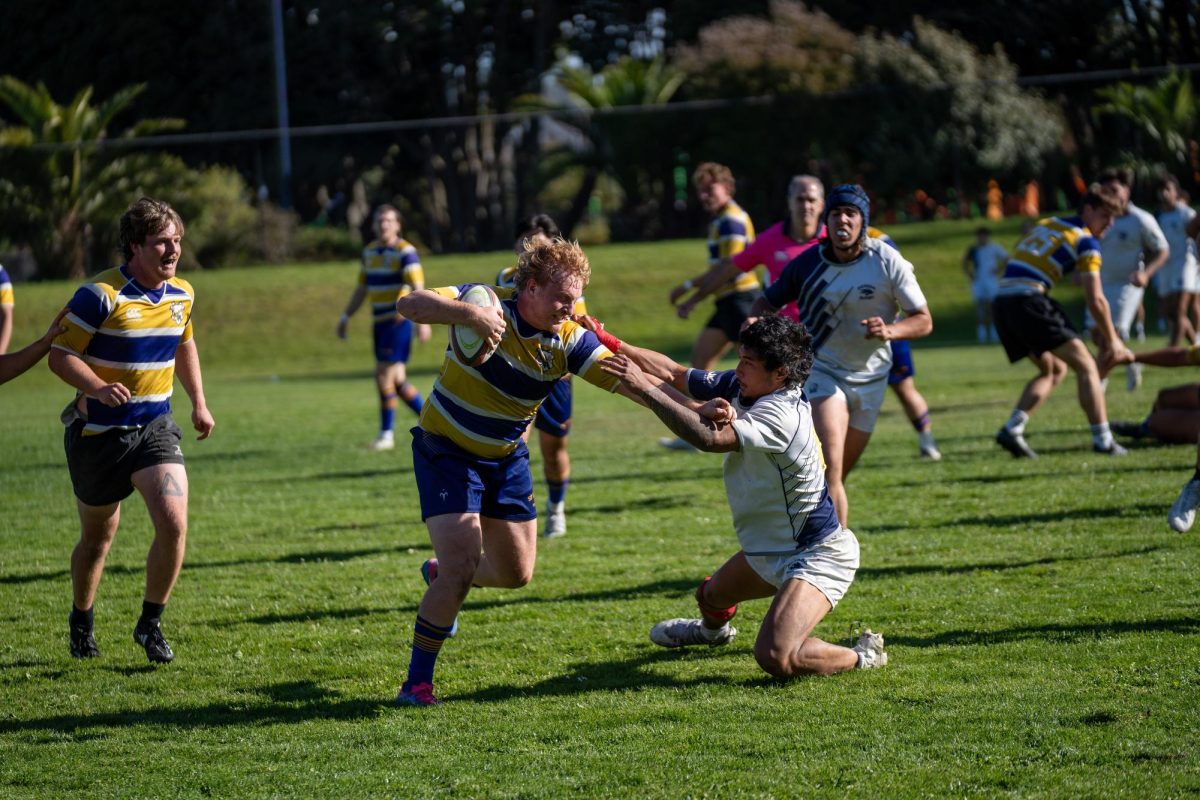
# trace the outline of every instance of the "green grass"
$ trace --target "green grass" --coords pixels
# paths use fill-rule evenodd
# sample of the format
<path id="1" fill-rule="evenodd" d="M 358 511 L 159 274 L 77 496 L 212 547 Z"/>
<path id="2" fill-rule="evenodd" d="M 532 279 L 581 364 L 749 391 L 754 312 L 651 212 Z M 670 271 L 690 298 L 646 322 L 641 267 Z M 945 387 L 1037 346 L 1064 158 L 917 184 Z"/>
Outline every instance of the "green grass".
<path id="1" fill-rule="evenodd" d="M 801 796 L 1179 796 L 1200 793 L 1200 601 L 1196 596 L 1197 539 L 1170 533 L 1164 515 L 1195 458 L 1192 448 L 1138 447 L 1123 461 L 1094 456 L 1069 381 L 1030 424 L 1030 441 L 1044 456 L 1035 462 L 1013 461 L 990 441 L 1030 370 L 1007 365 L 998 348 L 973 347 L 969 294 L 958 265 L 972 228 L 965 222 L 894 228 L 930 299 L 938 331 L 917 349 L 918 383 L 932 404 L 943 463 L 918 462 L 915 438 L 892 399 L 860 467 L 850 478 L 851 523 L 862 543 L 863 566 L 849 595 L 817 632 L 840 642 L 865 625 L 886 632 L 892 663 L 882 670 L 777 685 L 758 670 L 750 650 L 766 603 L 744 603 L 733 646 L 705 652 L 662 652 L 645 635 L 657 619 L 693 613 L 692 588 L 736 548 L 716 457 L 664 452 L 653 442 L 665 432 L 647 411 L 582 385 L 577 390 L 568 537 L 541 545 L 535 581 L 522 591 L 475 590 L 438 667 L 440 708 L 398 710 L 390 704 L 405 671 L 413 615 L 423 589 L 416 567 L 431 553 L 419 516 L 408 451 L 368 453 L 375 422 L 367 323 L 360 315 L 347 344 L 332 335 L 356 268 L 346 264 L 198 273 L 197 328 L 209 401 L 219 425 L 210 441 L 186 444 L 192 489 L 188 559 L 164 623 L 178 660 L 154 670 L 129 638 L 141 597 L 149 523 L 141 502 L 129 502 L 97 602 L 97 635 L 105 657 L 81 664 L 67 654 L 68 556 L 78 534 L 56 413 L 72 394 L 41 366 L 0 390 L 0 796 L 796 797 Z M 700 242 L 595 248 L 589 304 L 621 336 L 684 356 L 701 320 L 676 321 L 665 306 L 665 292 L 680 275 L 699 270 Z M 70 285 L 18 285 L 18 346 L 39 334 Z M 491 277 L 507 255 L 428 259 L 432 283 Z M 1111 391 L 1112 417 L 1138 417 L 1158 389 L 1193 377 L 1158 370 L 1139 394 Z M 417 383 L 427 392 L 439 362 L 438 347 L 424 347 L 412 362 Z M 190 406 L 179 390 L 176 415 L 185 423 Z"/>

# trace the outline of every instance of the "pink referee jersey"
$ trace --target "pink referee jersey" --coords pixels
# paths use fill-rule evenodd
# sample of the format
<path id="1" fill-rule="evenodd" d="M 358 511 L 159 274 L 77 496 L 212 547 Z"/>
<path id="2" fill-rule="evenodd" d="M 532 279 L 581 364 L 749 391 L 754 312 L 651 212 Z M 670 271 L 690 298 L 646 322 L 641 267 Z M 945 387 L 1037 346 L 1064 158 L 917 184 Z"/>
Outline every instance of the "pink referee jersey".
<path id="1" fill-rule="evenodd" d="M 825 235 L 825 229 L 822 225 L 816 238 L 803 242 L 793 239 L 786 230 L 787 221 L 781 221 L 760 234 L 742 251 L 732 256 L 731 260 L 735 267 L 743 272 L 749 272 L 759 265 L 766 267 L 770 283 L 774 283 L 788 264 L 803 252 L 816 245 L 821 236 Z M 778 312 L 794 320 L 799 320 L 797 305 L 793 302 L 786 306 Z"/>

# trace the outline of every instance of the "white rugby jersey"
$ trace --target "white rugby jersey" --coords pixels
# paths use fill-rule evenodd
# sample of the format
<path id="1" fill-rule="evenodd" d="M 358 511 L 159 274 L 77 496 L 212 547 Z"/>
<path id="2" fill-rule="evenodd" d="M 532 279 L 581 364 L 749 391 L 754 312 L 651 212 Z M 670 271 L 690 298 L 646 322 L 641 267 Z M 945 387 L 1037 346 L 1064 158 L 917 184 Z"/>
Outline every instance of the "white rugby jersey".
<path id="1" fill-rule="evenodd" d="M 811 409 L 801 387 L 778 390 L 748 405 L 741 399 L 734 371 L 712 372 L 689 370 L 687 386 L 691 395 L 700 401 L 722 396 L 733 404 L 738 415 L 733 424 L 741 449 L 725 454 L 724 480 L 735 529 L 742 549 L 749 555 L 786 554 L 808 548 L 841 529 L 827 490 L 821 448 L 813 427 Z"/>
<path id="2" fill-rule="evenodd" d="M 1102 260 L 1100 272 L 1102 283 L 1109 284 L 1127 283 L 1131 273 L 1142 268 L 1146 256 L 1167 250 L 1168 243 L 1154 216 L 1130 203 L 1128 207 L 1128 213 L 1115 219 L 1112 225 L 1100 240 Z"/>
<path id="3" fill-rule="evenodd" d="M 910 314 L 926 307 L 927 301 L 915 277 L 913 267 L 895 248 L 877 239 L 868 238 L 861 255 L 852 262 L 840 263 L 826 258 L 826 245 L 811 248 L 792 261 L 765 293 L 767 301 L 777 309 L 796 301 L 801 321 L 812 335 L 816 362 L 849 383 L 867 383 L 885 377 L 891 365 L 891 350 L 886 341 L 866 338 L 863 320 L 876 316 L 892 321 L 898 310 Z"/>
<path id="4" fill-rule="evenodd" d="M 1187 236 L 1186 229 L 1189 222 L 1196 216 L 1196 212 L 1185 204 L 1180 204 L 1171 210 L 1158 212 L 1155 216 L 1170 249 L 1169 255 L 1161 270 L 1164 274 L 1181 276 L 1187 271 L 1196 269 L 1197 263 L 1195 241 Z"/>

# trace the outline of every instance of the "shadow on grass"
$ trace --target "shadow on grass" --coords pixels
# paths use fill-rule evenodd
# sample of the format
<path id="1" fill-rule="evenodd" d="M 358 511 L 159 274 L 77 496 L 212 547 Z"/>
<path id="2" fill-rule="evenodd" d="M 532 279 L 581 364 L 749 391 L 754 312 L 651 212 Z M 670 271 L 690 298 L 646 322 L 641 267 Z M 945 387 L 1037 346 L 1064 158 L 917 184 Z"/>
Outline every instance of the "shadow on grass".
<path id="1" fill-rule="evenodd" d="M 670 650 L 655 648 L 630 659 L 584 662 L 573 665 L 566 673 L 548 678 L 532 685 L 497 685 L 466 694 L 449 695 L 443 698 L 458 702 L 495 703 L 517 699 L 573 696 L 597 692 L 662 688 L 684 688 L 710 685 L 727 687 L 736 686 L 754 687 L 780 685 L 767 675 L 737 681 L 723 674 L 684 678 L 671 674 L 657 674 L 644 668 L 655 664 L 680 660 L 739 659 L 753 659 L 752 654 L 742 649 L 720 648 L 701 648 L 697 650 Z"/>
<path id="2" fill-rule="evenodd" d="M 297 681 L 258 687 L 254 690 L 258 698 L 246 698 L 244 702 L 218 703 L 193 707 L 163 706 L 134 710 L 82 715 L 77 713 L 20 720 L 0 720 L 0 733 L 15 733 L 39 731 L 70 734 L 95 728 L 126 729 L 137 726 L 189 729 L 258 726 L 299 723 L 314 720 L 354 721 L 372 717 L 391 706 L 391 701 L 350 699 L 310 681 Z"/>
<path id="3" fill-rule="evenodd" d="M 1157 633 L 1190 634 L 1200 634 L 1200 619 L 1193 617 L 1183 617 L 1134 621 L 1113 621 L 1075 624 L 1051 624 L 1032 626 L 1022 626 L 989 631 L 958 630 L 945 632 L 926 637 L 891 635 L 887 636 L 888 645 L 914 647 L 963 646 L 987 646 L 1034 639 L 1050 642 L 1070 642 L 1131 634 Z"/>
<path id="4" fill-rule="evenodd" d="M 956 518 L 931 524 L 927 522 L 866 524 L 861 527 L 855 526 L 856 531 L 866 536 L 918 529 L 949 528 L 961 526 L 977 526 L 993 528 L 1006 528 L 1023 524 L 1028 525 L 1049 524 L 1077 520 L 1094 520 L 1120 518 L 1158 517 L 1164 510 L 1165 504 L 1144 503 L 1112 508 L 1063 510 L 999 515 L 980 515 Z"/>
<path id="5" fill-rule="evenodd" d="M 428 541 L 418 544 L 404 544 L 385 547 L 365 548 L 350 550 L 320 550 L 286 554 L 271 557 L 223 560 L 219 561 L 187 562 L 183 570 L 189 571 L 270 564 L 299 564 L 341 562 L 383 554 L 398 553 L 407 555 L 411 551 L 421 552 L 432 549 Z M 69 576 L 69 569 L 46 572 L 0 576 L 0 585 L 19 585 L 44 581 L 54 581 Z M 145 570 L 144 566 L 109 565 L 104 571 L 108 574 L 142 574 Z"/>
<path id="6" fill-rule="evenodd" d="M 616 481 L 645 481 L 656 483 L 703 480 L 720 477 L 721 467 L 719 462 L 712 462 L 707 467 L 689 470 L 667 469 L 660 471 L 627 472 L 615 471 L 601 475 L 571 477 L 571 485 Z M 676 457 L 688 458 L 687 453 Z"/>
<path id="7" fill-rule="evenodd" d="M 294 483 L 330 480 L 346 480 L 361 479 L 410 474 L 414 470 L 409 466 L 395 466 L 395 467 L 360 470 L 326 472 L 322 473 L 298 475 L 287 475 L 264 478 L 249 482 L 264 484 Z"/>
<path id="8" fill-rule="evenodd" d="M 634 511 L 655 510 L 669 509 L 693 505 L 693 499 L 682 497 L 657 496 L 624 501 L 619 503 L 589 506 L 571 506 L 571 514 L 615 514 Z"/>
<path id="9" fill-rule="evenodd" d="M 925 574 L 956 575 L 973 573 L 983 571 L 1001 571 L 1062 563 L 1125 558 L 1170 549 L 1164 546 L 1151 546 L 1113 553 L 1049 557 L 1018 561 L 989 562 L 953 565 L 931 564 L 901 565 L 861 568 L 856 572 L 856 578 L 865 578 L 872 579 Z"/>

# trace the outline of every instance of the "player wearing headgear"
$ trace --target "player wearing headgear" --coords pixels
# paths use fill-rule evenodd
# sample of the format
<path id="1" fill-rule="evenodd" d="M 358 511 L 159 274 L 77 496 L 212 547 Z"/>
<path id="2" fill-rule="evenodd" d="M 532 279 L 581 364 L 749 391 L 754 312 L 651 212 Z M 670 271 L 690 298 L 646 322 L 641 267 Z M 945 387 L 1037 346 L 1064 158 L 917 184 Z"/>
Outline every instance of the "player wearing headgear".
<path id="1" fill-rule="evenodd" d="M 733 199 L 737 183 L 728 167 L 711 161 L 699 165 L 693 173 L 692 181 L 702 207 L 713 216 L 708 229 L 708 262 L 710 270 L 720 265 L 723 259 L 731 259 L 743 251 L 755 238 L 754 226 L 749 216 Z M 694 345 L 690 362 L 695 368 L 707 370 L 737 341 L 739 330 L 747 318 L 752 304 L 761 293 L 760 281 L 752 270 L 738 275 L 711 291 L 716 296 L 715 309 Z M 676 306 L 696 288 L 706 275 L 701 273 L 671 289 L 669 301 Z M 687 450 L 691 448 L 679 438 L 664 438 L 659 443 L 672 449 Z"/>
<path id="2" fill-rule="evenodd" d="M 691 371 L 656 353 L 624 345 L 618 355 L 603 362 L 601 368 L 620 377 L 672 431 L 702 451 L 725 453 L 724 481 L 740 549 L 695 590 L 701 617 L 662 620 L 649 631 L 651 640 L 664 647 L 727 644 L 737 632 L 729 623 L 743 600 L 773 597 L 753 648 L 757 662 L 766 672 L 779 679 L 832 674 L 856 668 L 880 667 L 888 663 L 882 636 L 866 630 L 851 649 L 812 637 L 813 628 L 835 607 L 850 586 L 859 565 L 859 545 L 853 532 L 840 525 L 822 473 L 821 455 L 804 386 L 812 361 L 811 338 L 802 325 L 779 315 L 756 319 L 740 333 L 738 368 L 724 372 Z M 676 391 L 706 403 L 698 408 Z"/>
<path id="3" fill-rule="evenodd" d="M 1127 352 L 1110 316 L 1109 306 L 1101 287 L 1101 249 L 1096 237 L 1107 231 L 1124 206 L 1121 196 L 1111 188 L 1094 183 L 1083 198 L 1079 217 L 1051 217 L 1041 220 L 1017 246 L 1006 267 L 992 308 L 998 332 L 1010 364 L 1027 357 L 1038 367 L 1038 374 L 1026 386 L 1009 419 L 996 434 L 996 442 L 1015 457 L 1037 457 L 1022 435 L 1031 415 L 1064 378 L 1068 367 L 1077 374 L 1079 402 L 1090 423 L 1094 451 L 1114 455 L 1124 455 L 1127 451 L 1113 440 L 1107 418 L 1105 399 L 1097 364 L 1062 308 L 1048 293 L 1071 272 L 1078 272 L 1088 308 L 1102 342 L 1100 362 L 1121 360 Z"/>
<path id="4" fill-rule="evenodd" d="M 545 242 L 527 241 L 519 260 L 516 289 L 496 288 L 499 306 L 483 307 L 456 300 L 466 287 L 456 286 L 415 291 L 397 301 L 397 312 L 417 323 L 468 325 L 496 351 L 477 368 L 462 363 L 451 347 L 413 435 L 413 460 L 422 511 L 436 556 L 421 566 L 429 586 L 418 608 L 409 671 L 396 702 L 406 705 L 434 705 L 433 671 L 441 646 L 454 628 L 458 612 L 472 586 L 514 588 L 527 585 L 535 569 L 537 537 L 536 514 L 528 451 L 523 436 L 541 404 L 564 375 L 574 374 L 604 389 L 619 390 L 619 380 L 601 371 L 598 363 L 613 353 L 571 318 L 591 274 L 587 259 L 579 245 L 558 239 Z"/>
<path id="5" fill-rule="evenodd" d="M 561 537 L 566 534 L 565 501 L 571 469 L 568 445 L 572 414 L 572 397 L 571 378 L 568 374 L 558 382 L 539 408 L 533 424 L 537 431 L 547 489 L 546 521 L 542 536 L 549 538 Z M 514 250 L 519 259 L 527 242 L 545 243 L 560 235 L 558 227 L 550 216 L 538 214 L 520 221 L 516 226 Z M 515 289 L 518 267 L 514 266 L 501 270 L 496 279 L 496 286 Z M 587 314 L 585 300 L 581 294 L 572 315 L 579 316 Z M 527 428 L 525 435 L 527 441 L 530 432 Z"/>
<path id="6" fill-rule="evenodd" d="M 827 484 L 842 526 L 848 525 L 848 504 L 844 482 L 868 444 L 884 396 L 892 360 L 891 340 L 920 338 L 932 332 L 932 318 L 910 263 L 893 247 L 868 236 L 870 201 L 861 186 L 849 184 L 835 187 L 826 200 L 827 243 L 804 253 L 789 265 L 756 304 L 755 311 L 772 312 L 795 300 L 803 323 L 813 337 L 814 365 L 804 389 L 813 404 L 814 424 L 824 452 Z M 898 310 L 905 318 L 893 322 Z"/>
<path id="7" fill-rule="evenodd" d="M 337 325 L 337 336 L 342 339 L 347 338 L 349 320 L 365 301 L 370 301 L 373 318 L 373 339 L 376 364 L 375 375 L 380 404 L 380 430 L 371 447 L 376 450 L 391 450 L 394 446 L 395 415 L 399 398 L 415 413 L 420 414 L 423 400 L 417 388 L 407 381 L 406 364 L 410 354 L 414 324 L 396 313 L 396 300 L 424 286 L 423 272 L 415 247 L 401 236 L 400 212 L 392 205 L 381 205 L 375 212 L 373 225 L 378 238 L 363 249 L 358 282 Z M 420 342 L 428 341 L 432 333 L 428 325 L 417 325 L 416 332 Z"/>

